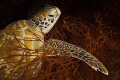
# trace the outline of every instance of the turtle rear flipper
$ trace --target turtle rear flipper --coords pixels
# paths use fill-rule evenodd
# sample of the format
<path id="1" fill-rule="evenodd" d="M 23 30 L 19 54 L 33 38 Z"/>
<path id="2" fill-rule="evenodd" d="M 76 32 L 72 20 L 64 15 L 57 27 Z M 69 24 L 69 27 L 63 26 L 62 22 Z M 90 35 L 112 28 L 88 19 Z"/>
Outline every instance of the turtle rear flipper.
<path id="1" fill-rule="evenodd" d="M 46 49 L 49 50 L 55 50 L 51 52 L 54 53 L 51 55 L 54 55 L 67 56 L 76 58 L 86 62 L 87 64 L 97 71 L 97 70 L 105 74 L 106 75 L 108 75 L 108 72 L 104 65 L 96 58 L 92 55 L 83 49 L 78 47 L 74 45 L 60 40 L 55 39 L 51 39 L 47 41 L 46 44 Z M 49 54 L 48 55 L 49 57 Z"/>

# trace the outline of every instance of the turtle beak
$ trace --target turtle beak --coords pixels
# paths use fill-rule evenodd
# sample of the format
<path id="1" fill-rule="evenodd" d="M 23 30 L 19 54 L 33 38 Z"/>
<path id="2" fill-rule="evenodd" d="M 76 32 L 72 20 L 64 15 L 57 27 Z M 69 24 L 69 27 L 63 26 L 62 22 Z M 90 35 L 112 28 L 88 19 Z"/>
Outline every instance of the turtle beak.
<path id="1" fill-rule="evenodd" d="M 60 16 L 61 12 L 59 8 L 56 8 L 56 15 L 54 19 L 53 18 L 53 23 L 46 29 L 42 31 L 46 34 L 49 32 L 50 32 L 50 31 L 53 27 L 57 21 Z"/>
<path id="2" fill-rule="evenodd" d="M 59 17 L 61 13 L 60 9 L 56 8 L 56 10 L 58 14 Z"/>

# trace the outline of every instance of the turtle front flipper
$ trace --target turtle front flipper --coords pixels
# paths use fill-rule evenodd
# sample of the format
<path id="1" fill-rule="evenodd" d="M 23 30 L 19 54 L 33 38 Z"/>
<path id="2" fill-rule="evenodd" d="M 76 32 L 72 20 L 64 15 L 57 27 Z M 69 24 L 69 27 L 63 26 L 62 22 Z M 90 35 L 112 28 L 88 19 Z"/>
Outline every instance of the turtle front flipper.
<path id="1" fill-rule="evenodd" d="M 52 52 L 52 54 L 50 54 L 50 55 L 54 55 L 67 56 L 73 57 L 81 60 L 84 61 L 90 66 L 97 71 L 98 70 L 103 73 L 107 75 L 108 75 L 108 72 L 104 65 L 95 57 L 83 49 L 74 45 L 60 40 L 55 39 L 51 39 L 47 41 L 46 44 L 46 49 Z M 48 55 L 49 57 L 49 53 Z"/>

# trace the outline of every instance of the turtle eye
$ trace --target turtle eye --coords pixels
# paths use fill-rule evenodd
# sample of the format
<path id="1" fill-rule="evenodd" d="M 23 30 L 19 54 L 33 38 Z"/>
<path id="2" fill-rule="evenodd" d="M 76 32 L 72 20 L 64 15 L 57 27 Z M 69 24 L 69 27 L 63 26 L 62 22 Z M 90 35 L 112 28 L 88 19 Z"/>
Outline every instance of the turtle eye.
<path id="1" fill-rule="evenodd" d="M 49 17 L 53 17 L 55 15 L 48 15 Z"/>

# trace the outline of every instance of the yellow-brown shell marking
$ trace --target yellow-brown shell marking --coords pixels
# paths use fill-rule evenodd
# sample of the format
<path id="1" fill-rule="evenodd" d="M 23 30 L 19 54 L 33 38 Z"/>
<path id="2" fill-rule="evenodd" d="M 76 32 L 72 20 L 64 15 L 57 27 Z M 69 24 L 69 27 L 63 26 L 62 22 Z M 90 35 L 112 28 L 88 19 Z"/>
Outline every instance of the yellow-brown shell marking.
<path id="1" fill-rule="evenodd" d="M 49 32 L 52 28 L 56 22 L 60 15 L 60 11 L 57 7 L 52 6 L 46 7 L 42 10 L 37 13 L 36 14 L 34 17 L 29 20 L 20 20 L 12 23 L 8 25 L 5 29 L 0 32 L 0 65 L 0 70 L 4 66 L 8 68 L 6 69 L 14 67 L 21 62 L 22 65 L 26 65 L 24 64 L 28 62 L 26 61 L 31 61 L 35 59 L 39 55 L 40 57 L 43 52 L 44 37 L 43 33 L 45 34 Z M 8 76 L 8 74 L 12 71 L 10 70 L 6 71 L 4 70 L 2 71 L 5 71 L 5 75 L 3 76 Z M 17 66 L 14 71 L 15 71 L 19 68 Z M 40 26 L 44 26 L 41 30 Z M 49 15 L 53 15 L 52 17 Z M 53 22 L 50 21 L 54 20 L 53 21 Z M 46 21 L 45 19 L 46 17 Z M 43 24 L 44 22 L 44 25 Z"/>

